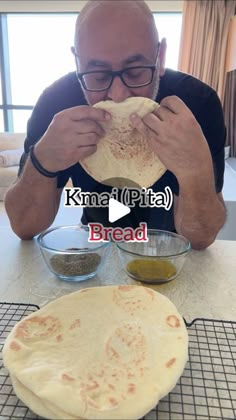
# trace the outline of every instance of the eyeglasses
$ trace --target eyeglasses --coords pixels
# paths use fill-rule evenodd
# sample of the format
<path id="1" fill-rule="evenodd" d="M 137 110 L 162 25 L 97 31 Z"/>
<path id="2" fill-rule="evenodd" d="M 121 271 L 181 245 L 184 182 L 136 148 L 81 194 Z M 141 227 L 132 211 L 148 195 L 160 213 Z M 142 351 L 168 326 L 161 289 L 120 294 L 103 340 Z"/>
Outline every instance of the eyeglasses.
<path id="1" fill-rule="evenodd" d="M 113 82 L 114 78 L 118 76 L 122 81 L 124 85 L 130 88 L 137 88 L 141 87 L 146 86 L 152 83 L 154 74 L 156 67 L 155 65 L 148 65 L 146 66 L 140 66 L 128 67 L 118 71 L 99 71 L 101 70 L 94 71 L 90 71 L 81 73 L 77 72 L 77 76 L 85 90 L 90 91 L 101 91 L 108 90 L 111 86 Z"/>

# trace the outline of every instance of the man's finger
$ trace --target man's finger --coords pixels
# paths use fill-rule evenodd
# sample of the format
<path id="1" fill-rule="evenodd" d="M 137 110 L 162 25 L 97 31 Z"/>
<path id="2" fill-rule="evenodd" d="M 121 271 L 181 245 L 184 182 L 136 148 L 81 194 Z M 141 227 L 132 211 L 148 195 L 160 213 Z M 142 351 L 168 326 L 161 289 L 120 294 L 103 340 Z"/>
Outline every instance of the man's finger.
<path id="1" fill-rule="evenodd" d="M 130 115 L 130 120 L 134 128 L 136 128 L 143 136 L 148 137 L 148 133 L 149 129 L 148 128 L 144 123 L 140 117 L 135 113 Z"/>
<path id="2" fill-rule="evenodd" d="M 143 118 L 143 122 L 146 127 L 147 128 L 153 133 L 157 135 L 159 134 L 161 129 L 162 123 L 162 122 L 157 116 L 152 113 L 149 114 L 148 114 Z"/>
<path id="3" fill-rule="evenodd" d="M 63 113 L 68 116 L 71 120 L 76 121 L 85 120 L 83 119 L 98 121 L 109 121 L 111 118 L 111 114 L 106 111 L 102 109 L 93 107 L 91 106 L 84 105 L 82 106 L 78 106 L 61 111 L 58 115 L 62 114 Z"/>
<path id="4" fill-rule="evenodd" d="M 175 114 L 179 114 L 183 112 L 184 110 L 188 109 L 184 103 L 179 97 L 175 96 L 170 96 L 163 99 L 160 104 L 161 106 L 166 108 Z"/>
<path id="5" fill-rule="evenodd" d="M 84 119 L 84 120 L 77 121 L 73 121 L 73 128 L 76 133 L 80 134 L 95 133 L 99 136 L 101 137 L 105 135 L 105 131 L 100 124 L 93 120 L 88 120 Z"/>
<path id="6" fill-rule="evenodd" d="M 77 141 L 77 147 L 85 147 L 96 146 L 98 143 L 99 142 L 99 138 L 97 134 L 95 133 L 90 133 L 83 135 L 79 135 Z"/>
<path id="7" fill-rule="evenodd" d="M 161 107 L 157 107 L 159 108 L 152 113 L 157 116 L 159 120 L 164 121 L 168 119 L 168 117 L 174 113 L 167 108 L 163 106 L 159 106 Z"/>
<path id="8" fill-rule="evenodd" d="M 97 146 L 96 145 L 93 145 L 89 146 L 82 146 L 78 148 L 78 160 L 80 160 L 85 158 L 96 152 L 97 148 Z"/>

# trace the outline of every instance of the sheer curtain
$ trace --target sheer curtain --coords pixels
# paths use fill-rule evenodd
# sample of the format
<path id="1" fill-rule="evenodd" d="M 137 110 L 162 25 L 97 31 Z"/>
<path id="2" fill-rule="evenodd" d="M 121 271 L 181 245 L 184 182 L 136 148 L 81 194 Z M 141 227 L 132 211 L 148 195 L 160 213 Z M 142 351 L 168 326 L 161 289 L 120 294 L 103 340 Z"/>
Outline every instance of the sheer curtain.
<path id="1" fill-rule="evenodd" d="M 230 157 L 236 157 L 236 15 L 231 19 L 230 26 L 228 36 L 227 48 L 226 59 L 226 68 L 225 66 L 226 74 L 226 82 L 224 99 L 224 103 L 223 110 L 224 108 L 225 121 L 227 129 L 227 138 L 226 142 L 227 146 L 230 146 Z"/>
<path id="2" fill-rule="evenodd" d="M 183 21 L 180 48 L 179 63 L 178 67 L 180 71 L 191 74 L 214 88 L 217 92 L 222 102 L 224 98 L 225 74 L 225 61 L 227 44 L 228 30 L 231 17 L 234 16 L 236 8 L 236 0 L 185 0 L 183 10 Z"/>
<path id="3" fill-rule="evenodd" d="M 236 157 L 236 69 L 227 73 L 226 84 L 224 103 L 223 110 L 224 108 L 225 122 L 227 129 L 227 136 L 226 145 L 230 147 L 230 157 Z"/>

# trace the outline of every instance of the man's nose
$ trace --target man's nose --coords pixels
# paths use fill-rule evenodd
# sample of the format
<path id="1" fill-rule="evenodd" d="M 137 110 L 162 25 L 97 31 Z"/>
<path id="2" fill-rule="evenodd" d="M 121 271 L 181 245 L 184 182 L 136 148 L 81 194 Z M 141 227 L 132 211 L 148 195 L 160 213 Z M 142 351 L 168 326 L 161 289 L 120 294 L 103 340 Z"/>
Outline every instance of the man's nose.
<path id="1" fill-rule="evenodd" d="M 115 102 L 121 102 L 131 96 L 131 94 L 129 88 L 124 84 L 119 76 L 115 76 L 113 80 L 113 82 L 107 93 L 107 99 L 112 100 Z"/>

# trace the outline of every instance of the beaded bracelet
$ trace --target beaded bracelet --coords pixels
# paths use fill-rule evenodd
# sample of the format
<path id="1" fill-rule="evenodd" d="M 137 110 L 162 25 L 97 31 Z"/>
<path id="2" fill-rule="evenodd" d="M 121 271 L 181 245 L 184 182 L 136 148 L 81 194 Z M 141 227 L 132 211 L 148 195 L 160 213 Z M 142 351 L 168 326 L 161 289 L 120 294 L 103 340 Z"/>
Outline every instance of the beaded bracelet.
<path id="1" fill-rule="evenodd" d="M 31 147 L 30 145 L 30 153 L 29 153 L 31 161 L 34 167 L 38 172 L 46 177 L 53 178 L 57 176 L 58 174 L 58 172 L 52 172 L 45 169 L 40 163 L 36 157 L 34 151 L 34 146 L 36 145 L 32 145 Z"/>

